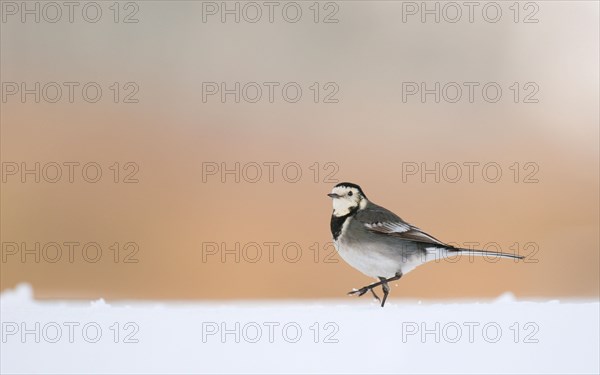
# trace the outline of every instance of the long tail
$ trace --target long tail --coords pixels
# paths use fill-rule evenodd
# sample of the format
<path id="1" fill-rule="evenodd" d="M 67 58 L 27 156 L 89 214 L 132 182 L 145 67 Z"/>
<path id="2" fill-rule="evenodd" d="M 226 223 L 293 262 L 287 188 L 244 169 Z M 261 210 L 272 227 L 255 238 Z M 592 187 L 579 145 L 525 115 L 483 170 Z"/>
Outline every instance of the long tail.
<path id="1" fill-rule="evenodd" d="M 499 252 L 492 252 L 488 251 L 478 250 L 459 248 L 446 248 L 446 256 L 461 255 L 480 256 L 484 256 L 492 258 L 499 257 L 504 258 L 519 259 L 523 259 L 524 256 L 517 255 Z"/>
<path id="2" fill-rule="evenodd" d="M 513 254 L 498 252 L 459 248 L 448 246 L 439 246 L 433 247 L 434 246 L 426 248 L 427 252 L 425 254 L 425 262 L 433 260 L 439 261 L 444 258 L 450 258 L 463 255 L 471 257 L 472 256 L 486 257 L 490 260 L 496 261 L 498 258 L 521 259 L 526 258 L 523 256 Z"/>

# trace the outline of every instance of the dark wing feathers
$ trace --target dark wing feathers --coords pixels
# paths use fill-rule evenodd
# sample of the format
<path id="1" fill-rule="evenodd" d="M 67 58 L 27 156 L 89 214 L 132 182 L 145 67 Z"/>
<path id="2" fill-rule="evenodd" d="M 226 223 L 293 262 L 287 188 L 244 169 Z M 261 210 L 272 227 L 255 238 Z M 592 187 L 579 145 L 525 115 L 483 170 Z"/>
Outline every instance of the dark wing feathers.
<path id="1" fill-rule="evenodd" d="M 364 225 L 370 231 L 384 235 L 392 236 L 407 240 L 438 245 L 448 246 L 441 241 L 406 222 L 392 212 L 382 207 L 369 202 L 368 206 L 361 210 L 356 215 L 356 219 Z"/>

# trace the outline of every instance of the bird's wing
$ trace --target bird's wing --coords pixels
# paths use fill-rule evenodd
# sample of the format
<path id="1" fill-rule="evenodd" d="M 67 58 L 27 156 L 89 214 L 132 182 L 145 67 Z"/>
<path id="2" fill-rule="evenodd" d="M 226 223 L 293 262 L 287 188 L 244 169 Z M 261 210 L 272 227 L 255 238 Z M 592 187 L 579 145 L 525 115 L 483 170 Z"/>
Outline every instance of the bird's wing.
<path id="1" fill-rule="evenodd" d="M 411 241 L 446 246 L 443 242 L 424 232 L 420 229 L 406 222 L 392 212 L 382 207 L 372 204 L 359 212 L 356 217 L 367 229 L 375 233 L 392 236 Z"/>

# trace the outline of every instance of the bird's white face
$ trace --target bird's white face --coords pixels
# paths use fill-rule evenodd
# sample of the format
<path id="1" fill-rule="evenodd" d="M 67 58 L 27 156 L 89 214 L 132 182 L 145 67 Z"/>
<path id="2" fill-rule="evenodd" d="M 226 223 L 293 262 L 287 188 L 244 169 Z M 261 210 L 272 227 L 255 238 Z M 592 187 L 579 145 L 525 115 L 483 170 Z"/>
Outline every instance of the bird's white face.
<path id="1" fill-rule="evenodd" d="M 364 208 L 367 202 L 366 198 L 361 193 L 357 188 L 346 186 L 336 186 L 328 196 L 332 197 L 333 207 L 333 214 L 337 217 L 347 215 L 352 209 L 359 208 Z"/>

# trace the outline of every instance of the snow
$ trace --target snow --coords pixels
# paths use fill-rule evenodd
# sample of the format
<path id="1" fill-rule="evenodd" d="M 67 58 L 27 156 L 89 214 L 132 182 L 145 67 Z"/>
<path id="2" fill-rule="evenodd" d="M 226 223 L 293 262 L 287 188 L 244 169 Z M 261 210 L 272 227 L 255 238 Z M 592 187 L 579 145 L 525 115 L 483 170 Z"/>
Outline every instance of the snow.
<path id="1" fill-rule="evenodd" d="M 599 326 L 600 314 L 598 301 L 519 301 L 509 292 L 493 301 L 481 302 L 470 301 L 432 302 L 391 299 L 383 309 L 367 297 L 320 301 L 238 301 L 194 303 L 154 302 L 108 303 L 102 299 L 91 302 L 55 301 L 35 301 L 30 286 L 22 285 L 0 296 L 2 330 L 0 371 L 4 373 L 369 373 L 599 373 Z"/>

